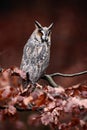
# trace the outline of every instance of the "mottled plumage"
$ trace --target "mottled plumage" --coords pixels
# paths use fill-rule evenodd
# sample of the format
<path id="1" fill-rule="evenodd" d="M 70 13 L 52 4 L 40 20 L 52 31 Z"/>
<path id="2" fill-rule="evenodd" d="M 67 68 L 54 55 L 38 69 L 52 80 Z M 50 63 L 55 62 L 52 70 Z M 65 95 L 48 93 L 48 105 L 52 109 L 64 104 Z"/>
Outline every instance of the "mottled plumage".
<path id="1" fill-rule="evenodd" d="M 51 29 L 53 25 L 52 23 L 49 27 L 42 27 L 41 24 L 36 21 L 35 20 L 35 24 L 36 28 L 25 45 L 23 51 L 22 61 L 21 64 L 20 68 L 25 72 L 28 73 L 29 77 L 29 79 L 31 82 L 31 83 L 35 84 L 38 80 L 43 74 L 47 67 L 48 67 L 50 58 L 50 54 L 51 38 Z"/>

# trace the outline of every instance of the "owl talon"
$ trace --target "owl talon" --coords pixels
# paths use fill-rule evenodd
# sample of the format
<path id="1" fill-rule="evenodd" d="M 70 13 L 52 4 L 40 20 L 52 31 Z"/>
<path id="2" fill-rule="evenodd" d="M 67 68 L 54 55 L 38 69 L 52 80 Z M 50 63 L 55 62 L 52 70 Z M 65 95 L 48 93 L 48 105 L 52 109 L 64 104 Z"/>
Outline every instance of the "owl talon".
<path id="1" fill-rule="evenodd" d="M 36 84 L 31 84 L 29 88 L 29 92 L 31 93 L 35 91 L 34 90 L 36 89 Z"/>

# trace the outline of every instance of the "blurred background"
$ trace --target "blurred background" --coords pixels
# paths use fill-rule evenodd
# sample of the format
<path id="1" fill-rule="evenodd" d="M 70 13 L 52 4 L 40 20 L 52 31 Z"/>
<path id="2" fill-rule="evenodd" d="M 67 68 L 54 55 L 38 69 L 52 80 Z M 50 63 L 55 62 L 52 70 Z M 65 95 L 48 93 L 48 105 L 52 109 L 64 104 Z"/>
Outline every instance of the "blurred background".
<path id="1" fill-rule="evenodd" d="M 0 66 L 4 68 L 7 68 L 15 65 L 16 66 L 20 66 L 21 59 L 23 50 L 23 48 L 29 37 L 35 28 L 34 23 L 35 20 L 39 21 L 43 26 L 49 26 L 53 21 L 54 25 L 52 32 L 52 40 L 51 53 L 51 57 L 50 64 L 47 70 L 47 73 L 61 72 L 64 73 L 73 73 L 82 71 L 87 70 L 87 4 L 85 0 L 33 0 L 0 0 Z M 72 78 L 68 78 L 56 77 L 55 80 L 58 84 L 64 86 L 62 87 L 67 87 L 87 80 L 87 75 L 83 75 L 85 76 L 81 76 Z"/>
<path id="2" fill-rule="evenodd" d="M 21 59 L 23 50 L 23 48 L 29 37 L 35 28 L 34 23 L 35 20 L 39 21 L 43 26 L 49 26 L 53 21 L 54 25 L 52 32 L 52 40 L 51 53 L 51 57 L 50 64 L 47 70 L 47 73 L 59 72 L 66 73 L 72 73 L 79 72 L 85 70 L 87 70 L 87 5 L 85 0 L 55 0 L 6 0 L 1 0 L 0 3 L 0 66 L 3 67 L 9 67 L 13 65 L 20 66 Z M 76 84 L 80 81 L 82 81 L 86 80 L 86 74 L 85 76 L 81 76 L 73 78 L 66 78 L 58 77 L 54 80 L 58 83 L 64 87 Z"/>

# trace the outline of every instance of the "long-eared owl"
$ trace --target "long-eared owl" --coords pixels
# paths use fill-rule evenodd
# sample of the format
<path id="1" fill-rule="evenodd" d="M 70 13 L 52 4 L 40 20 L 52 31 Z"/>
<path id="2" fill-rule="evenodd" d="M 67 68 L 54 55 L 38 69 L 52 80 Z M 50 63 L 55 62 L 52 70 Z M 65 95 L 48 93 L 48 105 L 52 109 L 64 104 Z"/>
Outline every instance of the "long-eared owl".
<path id="1" fill-rule="evenodd" d="M 49 65 L 50 55 L 51 39 L 51 29 L 53 25 L 53 23 L 48 27 L 42 27 L 40 23 L 36 21 L 35 22 L 35 27 L 36 27 L 34 31 L 31 35 L 24 47 L 23 52 L 23 54 L 20 68 L 25 72 L 28 73 L 30 82 L 33 84 L 35 84 L 40 78 L 44 73 L 44 72 L 48 66 Z"/>

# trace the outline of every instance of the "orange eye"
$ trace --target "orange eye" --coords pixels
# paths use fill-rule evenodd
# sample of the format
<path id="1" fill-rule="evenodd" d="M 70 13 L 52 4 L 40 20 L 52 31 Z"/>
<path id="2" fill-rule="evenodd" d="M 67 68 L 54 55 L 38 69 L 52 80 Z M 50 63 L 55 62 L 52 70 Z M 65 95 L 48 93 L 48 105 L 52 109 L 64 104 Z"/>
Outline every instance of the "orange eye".
<path id="1" fill-rule="evenodd" d="M 38 30 L 39 37 L 40 36 L 42 36 L 43 35 L 41 31 L 42 30 Z"/>

